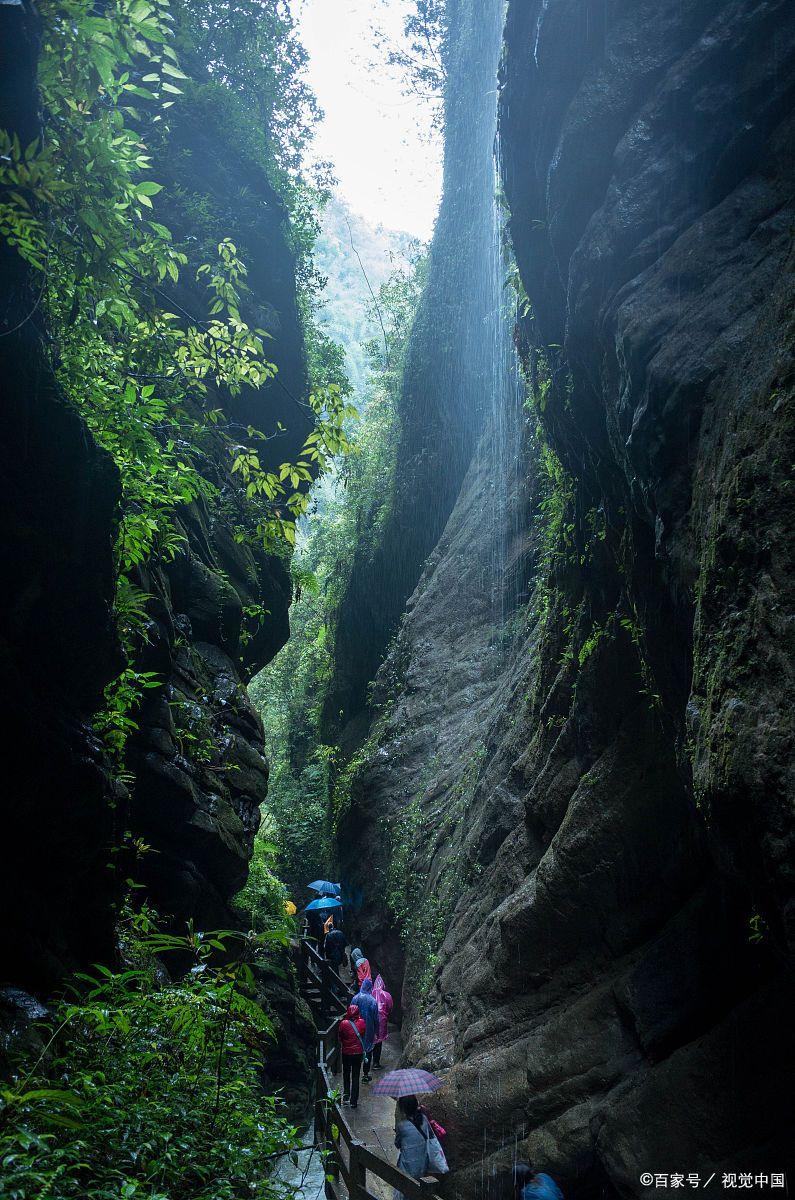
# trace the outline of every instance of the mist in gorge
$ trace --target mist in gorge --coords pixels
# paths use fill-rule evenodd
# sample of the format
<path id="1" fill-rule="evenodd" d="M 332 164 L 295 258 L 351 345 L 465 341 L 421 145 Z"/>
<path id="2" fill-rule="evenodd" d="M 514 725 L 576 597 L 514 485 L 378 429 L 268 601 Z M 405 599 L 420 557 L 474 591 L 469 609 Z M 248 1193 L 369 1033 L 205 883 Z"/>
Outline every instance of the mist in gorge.
<path id="1" fill-rule="evenodd" d="M 671 1189 L 786 1193 L 792 1178 L 792 454 L 795 15 L 786 0 L 607 3 L 603 0 L 20 0 L 0 5 L 0 337 L 4 409 L 0 511 L 6 564 L 0 639 L 6 810 L 0 865 L 0 1196 L 15 1200 L 421 1200 L 646 1200 Z"/>

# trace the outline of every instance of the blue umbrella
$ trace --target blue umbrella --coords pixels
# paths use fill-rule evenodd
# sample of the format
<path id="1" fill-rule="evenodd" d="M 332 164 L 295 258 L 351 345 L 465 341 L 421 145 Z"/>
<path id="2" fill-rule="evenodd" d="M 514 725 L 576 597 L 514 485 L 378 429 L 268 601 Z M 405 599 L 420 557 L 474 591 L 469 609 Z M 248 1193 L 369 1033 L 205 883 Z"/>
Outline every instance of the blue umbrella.
<path id="1" fill-rule="evenodd" d="M 308 889 L 318 892 L 322 896 L 339 896 L 341 891 L 341 885 L 327 880 L 317 880 L 307 885 Z"/>
<path id="2" fill-rule="evenodd" d="M 321 897 L 311 902 L 306 907 L 305 912 L 332 909 L 342 907 L 341 902 L 337 897 Z"/>

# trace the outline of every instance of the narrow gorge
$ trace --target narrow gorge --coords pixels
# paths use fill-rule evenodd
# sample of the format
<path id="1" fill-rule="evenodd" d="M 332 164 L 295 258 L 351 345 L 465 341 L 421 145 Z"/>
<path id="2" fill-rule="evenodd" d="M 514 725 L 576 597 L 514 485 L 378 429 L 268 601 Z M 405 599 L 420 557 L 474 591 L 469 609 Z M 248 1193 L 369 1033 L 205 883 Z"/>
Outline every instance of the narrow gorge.
<path id="1" fill-rule="evenodd" d="M 319 113 L 304 76 L 330 87 L 312 56 L 315 3 L 114 3 L 0 4 L 0 337 L 5 421 L 0 498 L 7 566 L 1 633 L 7 815 L 0 859 L 3 923 L 0 987 L 0 1194 L 22 1200 L 309 1198 L 301 1146 L 313 1096 L 317 1033 L 296 971 L 309 880 L 341 880 L 348 946 L 361 946 L 391 988 L 404 1065 L 431 1070 L 444 1082 L 428 1109 L 444 1125 L 450 1172 L 431 1191 L 458 1200 L 514 1198 L 517 1160 L 551 1174 L 568 1200 L 656 1195 L 669 1186 L 767 1192 L 793 1167 L 793 601 L 795 13 L 789 0 L 407 0 L 367 15 L 345 2 L 330 20 L 387 22 L 375 41 L 442 147 L 441 197 L 430 241 L 363 217 L 308 150 Z"/>

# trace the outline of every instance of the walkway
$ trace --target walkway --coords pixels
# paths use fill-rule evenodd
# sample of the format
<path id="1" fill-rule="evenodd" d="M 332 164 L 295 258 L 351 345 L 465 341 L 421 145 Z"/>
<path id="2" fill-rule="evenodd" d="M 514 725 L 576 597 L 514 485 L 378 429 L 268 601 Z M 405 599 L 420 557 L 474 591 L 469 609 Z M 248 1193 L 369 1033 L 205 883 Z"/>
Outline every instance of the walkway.
<path id="1" fill-rule="evenodd" d="M 346 1106 L 344 1110 L 353 1135 L 369 1149 L 389 1163 L 397 1164 L 397 1152 L 394 1146 L 395 1130 L 394 1126 L 395 1110 L 395 1099 L 371 1094 L 371 1084 L 361 1083 L 359 1103 L 355 1111 Z M 392 1027 L 382 1054 L 382 1071 L 373 1071 L 373 1083 L 386 1072 L 398 1066 L 402 1052 L 402 1040 L 400 1031 Z M 391 1200 L 395 1189 L 381 1180 L 371 1178 L 368 1190 L 378 1200 Z M 342 1090 L 341 1074 L 334 1075 L 335 1084 Z"/>
<path id="2" fill-rule="evenodd" d="M 347 1105 L 344 1110 L 351 1131 L 357 1139 L 387 1162 L 393 1164 L 397 1163 L 397 1151 L 394 1146 L 395 1130 L 395 1099 L 371 1094 L 372 1085 L 361 1082 L 358 1106 L 354 1111 Z M 373 1084 L 387 1072 L 399 1066 L 403 1047 L 401 1031 L 395 1026 L 390 1025 L 389 1036 L 382 1051 L 382 1070 L 372 1072 Z M 392 1200 L 394 1189 L 383 1181 L 371 1177 L 368 1189 L 375 1200 Z M 346 967 L 340 970 L 340 977 L 352 988 L 357 986 L 352 972 Z M 342 1076 L 340 1071 L 334 1075 L 334 1083 L 342 1093 Z"/>
<path id="3" fill-rule="evenodd" d="M 316 1157 L 307 1153 L 304 1169 L 306 1178 L 294 1174 L 289 1182 L 302 1184 L 298 1194 L 302 1200 L 359 1200 L 391 1200 L 397 1188 L 408 1200 L 435 1200 L 435 1181 L 416 1181 L 396 1168 L 397 1152 L 394 1145 L 395 1100 L 390 1097 L 371 1094 L 372 1085 L 387 1072 L 400 1065 L 402 1046 L 400 1031 L 392 1026 L 383 1050 L 381 1070 L 373 1072 L 373 1084 L 361 1084 L 357 1110 L 341 1104 L 342 1083 L 338 1039 L 339 1018 L 353 989 L 353 978 L 346 969 L 338 976 L 318 954 L 310 939 L 302 938 L 299 947 L 299 970 L 302 992 L 312 1008 L 318 1030 L 318 1065 L 316 1073 L 315 1141 L 330 1152 L 326 1165 L 330 1177 L 323 1184 Z M 336 1094 L 341 1097 L 336 1101 L 324 1099 Z"/>

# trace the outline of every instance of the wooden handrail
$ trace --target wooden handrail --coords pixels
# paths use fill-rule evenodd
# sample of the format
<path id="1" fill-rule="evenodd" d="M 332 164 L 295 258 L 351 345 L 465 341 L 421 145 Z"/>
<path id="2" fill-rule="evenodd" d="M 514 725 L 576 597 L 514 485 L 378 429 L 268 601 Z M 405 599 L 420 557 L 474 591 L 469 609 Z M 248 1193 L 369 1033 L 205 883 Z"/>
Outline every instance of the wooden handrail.
<path id="1" fill-rule="evenodd" d="M 339 1049 L 338 1028 L 346 1007 L 333 987 L 334 980 L 338 983 L 344 994 L 350 997 L 353 993 L 331 966 L 303 936 L 301 940 L 300 973 L 302 987 L 308 988 L 310 979 L 320 993 L 320 1020 L 328 1020 L 336 1006 L 338 1012 L 325 1027 L 317 1029 L 317 1061 L 315 1079 L 315 1145 L 327 1152 L 325 1194 L 327 1200 L 342 1200 L 346 1193 L 349 1200 L 375 1200 L 367 1186 L 368 1173 L 392 1186 L 402 1193 L 406 1200 L 439 1200 L 432 1184 L 418 1181 L 383 1159 L 358 1140 L 350 1127 L 345 1113 L 338 1103 L 330 1098 L 334 1089 L 332 1076 L 338 1063 Z M 340 1144 L 344 1145 L 348 1155 L 346 1163 L 340 1150 Z M 345 1192 L 340 1185 L 340 1178 L 345 1186 Z"/>
<path id="2" fill-rule="evenodd" d="M 308 958 L 313 959 L 319 964 L 321 964 L 325 961 L 319 951 L 308 938 L 302 938 L 302 944 L 304 947 Z"/>
<path id="3" fill-rule="evenodd" d="M 358 1140 L 348 1123 L 346 1115 L 338 1103 L 330 1098 L 333 1088 L 333 1083 L 326 1064 L 320 1061 L 317 1065 L 316 1086 L 316 1144 L 329 1152 L 327 1160 L 327 1170 L 333 1179 L 326 1184 L 326 1195 L 329 1200 L 337 1200 L 340 1194 L 335 1181 L 341 1176 L 346 1186 L 350 1200 L 370 1200 L 371 1194 L 367 1188 L 367 1172 L 398 1190 L 408 1200 L 440 1200 L 433 1190 L 435 1185 L 417 1180 L 383 1159 Z M 347 1165 L 340 1151 L 341 1142 L 349 1152 Z"/>
<path id="4" fill-rule="evenodd" d="M 321 1020 L 327 1020 L 334 1015 L 343 1015 L 353 992 L 327 960 L 322 957 L 311 943 L 305 938 L 300 938 L 301 950 L 299 976 L 302 989 L 307 993 L 312 986 L 318 991 Z"/>

